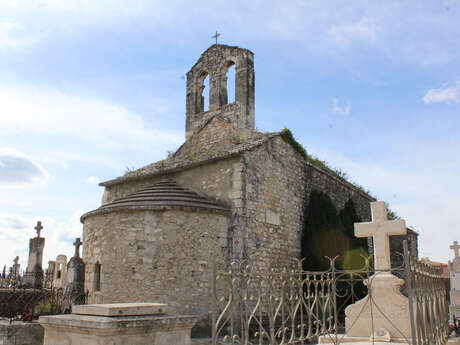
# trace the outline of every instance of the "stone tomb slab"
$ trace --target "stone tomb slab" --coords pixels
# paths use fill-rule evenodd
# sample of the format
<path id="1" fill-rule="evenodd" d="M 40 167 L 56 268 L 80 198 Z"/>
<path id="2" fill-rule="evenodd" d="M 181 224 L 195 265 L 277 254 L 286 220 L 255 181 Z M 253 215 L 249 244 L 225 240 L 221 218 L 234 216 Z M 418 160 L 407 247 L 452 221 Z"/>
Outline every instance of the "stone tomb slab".
<path id="1" fill-rule="evenodd" d="M 84 315 L 103 316 L 133 316 L 152 315 L 167 314 L 168 310 L 168 305 L 160 303 L 121 303 L 117 304 L 102 304 L 80 305 L 74 305 L 72 309 L 72 314 Z"/>
<path id="2" fill-rule="evenodd" d="M 168 305 L 156 303 L 127 303 L 121 304 L 74 306 L 74 313 L 69 315 L 41 316 L 39 320 L 40 324 L 44 329 L 44 345 L 136 345 L 140 344 L 163 345 L 191 345 L 191 329 L 197 321 L 197 317 L 184 315 L 168 315 L 163 313 Z M 74 314 L 76 312 L 85 314 Z"/>

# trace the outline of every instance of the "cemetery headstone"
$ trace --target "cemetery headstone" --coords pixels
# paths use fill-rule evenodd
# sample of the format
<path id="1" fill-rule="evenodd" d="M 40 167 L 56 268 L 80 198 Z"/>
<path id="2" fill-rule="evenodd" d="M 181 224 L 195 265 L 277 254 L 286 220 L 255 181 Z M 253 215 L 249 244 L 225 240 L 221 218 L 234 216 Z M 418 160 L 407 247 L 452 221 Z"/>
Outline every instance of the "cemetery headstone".
<path id="1" fill-rule="evenodd" d="M 77 238 L 75 242 L 73 243 L 75 247 L 75 252 L 73 257 L 69 261 L 67 265 L 67 283 L 65 291 L 65 295 L 69 297 L 73 304 L 80 304 L 84 303 L 84 293 L 85 271 L 85 264 L 80 256 L 79 249 L 82 244 L 80 238 Z"/>
<path id="2" fill-rule="evenodd" d="M 35 229 L 37 233 L 37 237 L 30 239 L 29 244 L 29 255 L 24 284 L 26 287 L 39 289 L 43 287 L 43 277 L 44 273 L 42 267 L 43 251 L 45 243 L 45 238 L 40 237 L 41 231 L 43 228 L 41 221 L 38 221 Z"/>
<path id="3" fill-rule="evenodd" d="M 454 243 L 450 247 L 454 252 L 454 258 L 452 262 L 449 262 L 450 278 L 451 287 L 450 296 L 450 317 L 451 319 L 455 318 L 460 317 L 460 257 L 459 253 L 460 249 L 460 244 L 459 246 L 458 241 L 454 241 Z"/>
<path id="4" fill-rule="evenodd" d="M 55 268 L 53 282 L 52 284 L 53 288 L 60 289 L 65 288 L 66 283 L 67 261 L 67 256 L 62 254 L 61 254 L 59 255 L 58 255 L 55 261 Z"/>
<path id="5" fill-rule="evenodd" d="M 400 288 L 405 282 L 391 273 L 391 264 L 389 239 L 391 235 L 401 235 L 406 234 L 405 220 L 388 220 L 386 204 L 382 202 L 371 202 L 372 222 L 355 223 L 355 236 L 360 237 L 372 237 L 374 242 L 374 254 L 375 274 L 368 278 L 365 283 L 369 291 L 368 296 L 347 307 L 345 312 L 346 316 L 345 320 L 346 338 L 358 341 L 404 341 L 411 338 L 411 331 L 409 307 L 408 299 L 400 293 Z"/>

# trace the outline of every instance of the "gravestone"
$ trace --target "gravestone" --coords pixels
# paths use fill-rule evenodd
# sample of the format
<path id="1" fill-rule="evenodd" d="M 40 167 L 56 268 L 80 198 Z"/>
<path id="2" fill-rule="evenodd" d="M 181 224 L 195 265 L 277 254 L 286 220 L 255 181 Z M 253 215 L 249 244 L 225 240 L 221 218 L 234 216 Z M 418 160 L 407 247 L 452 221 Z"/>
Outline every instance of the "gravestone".
<path id="1" fill-rule="evenodd" d="M 82 304 L 85 302 L 84 293 L 85 269 L 85 264 L 80 256 L 79 249 L 82 243 L 78 237 L 74 243 L 75 248 L 75 252 L 73 257 L 69 261 L 67 265 L 67 284 L 65 290 L 65 296 L 69 298 L 73 304 Z"/>
<path id="2" fill-rule="evenodd" d="M 454 258 L 452 262 L 449 262 L 450 278 L 451 287 L 450 296 L 450 317 L 451 319 L 455 317 L 460 317 L 460 257 L 459 253 L 460 249 L 460 246 L 457 241 L 453 241 L 455 242 L 450 247 L 454 252 Z"/>
<path id="3" fill-rule="evenodd" d="M 10 268 L 9 278 L 11 274 L 11 278 L 9 279 L 17 279 L 17 278 L 19 275 L 20 271 L 19 256 L 15 256 L 17 257 L 13 260 L 13 266 L 11 267 Z"/>
<path id="4" fill-rule="evenodd" d="M 51 261 L 48 261 L 48 266 L 45 272 L 45 287 L 49 288 L 53 287 L 52 285 L 54 277 L 56 263 L 57 262 L 49 260 Z"/>
<path id="5" fill-rule="evenodd" d="M 40 237 L 41 230 L 43 229 L 42 224 L 39 220 L 35 228 L 37 232 L 37 237 L 30 239 L 29 244 L 29 254 L 28 263 L 24 280 L 24 286 L 30 288 L 35 288 L 39 289 L 43 287 L 43 280 L 44 274 L 42 266 L 43 251 L 45 243 L 45 239 L 42 237 Z"/>
<path id="6" fill-rule="evenodd" d="M 406 234 L 405 220 L 388 220 L 386 204 L 382 202 L 371 202 L 372 222 L 354 223 L 355 237 L 372 237 L 374 244 L 374 252 L 375 274 L 368 278 L 365 282 L 369 290 L 368 296 L 347 307 L 345 311 L 346 316 L 345 320 L 346 342 L 368 342 L 381 341 L 388 342 L 392 341 L 401 342 L 411 338 L 411 329 L 408 299 L 400 293 L 400 288 L 405 282 L 391 273 L 390 240 L 390 236 Z M 329 339 L 322 337 L 320 343 L 326 343 Z"/>
<path id="7" fill-rule="evenodd" d="M 55 267 L 54 276 L 53 280 L 52 287 L 57 289 L 61 289 L 65 288 L 66 284 L 67 261 L 67 256 L 62 254 L 61 254 L 59 255 L 58 255 L 55 261 L 56 262 Z"/>

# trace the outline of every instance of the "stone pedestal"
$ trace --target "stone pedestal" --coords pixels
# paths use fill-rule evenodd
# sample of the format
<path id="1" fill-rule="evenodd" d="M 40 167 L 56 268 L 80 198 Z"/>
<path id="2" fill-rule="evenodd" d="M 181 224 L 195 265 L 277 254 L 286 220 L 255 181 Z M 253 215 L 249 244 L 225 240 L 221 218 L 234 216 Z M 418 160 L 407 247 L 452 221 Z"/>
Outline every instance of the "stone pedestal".
<path id="1" fill-rule="evenodd" d="M 43 345 L 43 328 L 36 322 L 26 322 L 14 321 L 11 323 L 7 320 L 0 320 L 0 345 Z"/>
<path id="2" fill-rule="evenodd" d="M 134 345 L 138 344 L 169 345 L 173 344 L 182 345 L 191 345 L 191 329 L 198 319 L 192 316 L 164 315 L 167 305 L 152 303 L 128 303 L 126 304 L 84 305 L 74 307 L 73 315 L 43 316 L 38 320 L 45 330 L 44 345 Z"/>
<path id="3" fill-rule="evenodd" d="M 409 307 L 408 299 L 400 293 L 400 287 L 404 284 L 403 280 L 389 273 L 379 273 L 369 278 L 366 282 L 370 292 L 365 298 L 346 308 L 346 312 L 345 324 L 347 337 L 358 337 L 370 340 L 374 337 L 375 341 L 403 341 L 406 339 L 411 339 L 411 331 Z"/>
<path id="4" fill-rule="evenodd" d="M 353 344 L 354 343 L 360 344 L 373 343 L 377 344 L 384 343 L 388 345 L 394 343 L 406 343 L 411 340 L 411 331 L 409 307 L 408 299 L 400 293 L 400 287 L 404 284 L 404 280 L 386 272 L 371 276 L 365 283 L 369 288 L 369 293 L 366 297 L 347 307 L 345 311 L 346 316 L 345 321 L 346 336 L 341 335 L 337 336 L 341 343 Z M 334 335 L 320 337 L 319 344 L 333 343 Z"/>

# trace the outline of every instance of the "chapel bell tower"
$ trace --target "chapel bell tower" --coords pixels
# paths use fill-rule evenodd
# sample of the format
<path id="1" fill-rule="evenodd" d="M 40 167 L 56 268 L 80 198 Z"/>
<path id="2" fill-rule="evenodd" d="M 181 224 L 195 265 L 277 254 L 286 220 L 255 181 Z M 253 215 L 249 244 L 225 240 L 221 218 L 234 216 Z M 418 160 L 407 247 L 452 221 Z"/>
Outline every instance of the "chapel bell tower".
<path id="1" fill-rule="evenodd" d="M 187 74 L 186 122 L 186 140 L 203 127 L 211 117 L 219 115 L 229 121 L 235 128 L 254 129 L 254 98 L 255 94 L 254 75 L 254 56 L 251 51 L 237 47 L 218 44 L 214 44 L 204 52 L 198 61 Z M 228 105 L 227 80 L 227 75 L 229 68 L 235 65 L 235 101 Z M 205 111 L 204 106 L 204 92 L 209 92 L 209 110 Z M 209 75 L 209 90 L 204 89 L 204 81 Z"/>

